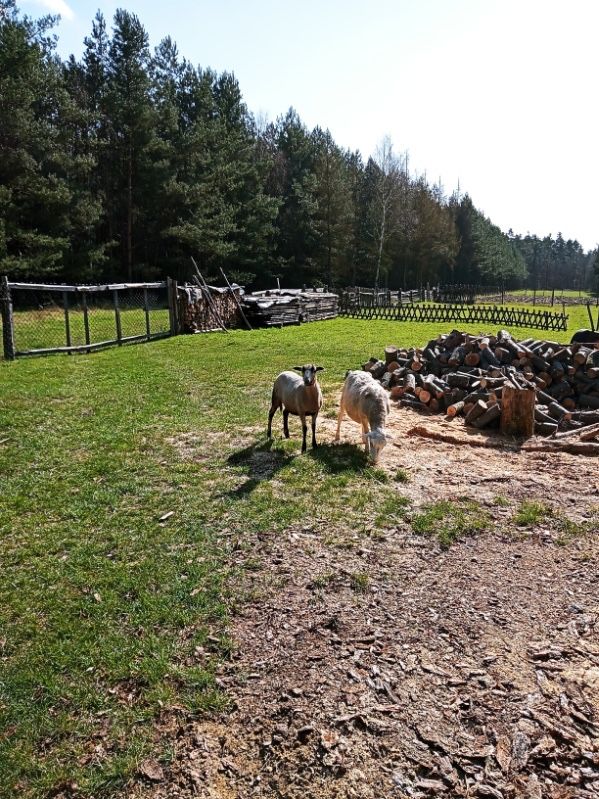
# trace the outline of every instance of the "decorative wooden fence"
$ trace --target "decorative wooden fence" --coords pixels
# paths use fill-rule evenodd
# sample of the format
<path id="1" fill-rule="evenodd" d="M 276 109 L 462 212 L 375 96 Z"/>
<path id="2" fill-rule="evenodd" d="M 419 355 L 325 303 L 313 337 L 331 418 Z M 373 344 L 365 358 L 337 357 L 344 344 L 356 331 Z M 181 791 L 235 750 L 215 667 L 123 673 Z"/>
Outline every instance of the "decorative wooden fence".
<path id="1" fill-rule="evenodd" d="M 568 315 L 564 313 L 521 309 L 492 305 L 461 305 L 437 304 L 366 307 L 349 304 L 342 304 L 339 315 L 359 319 L 374 319 L 436 323 L 459 322 L 466 324 L 480 324 L 509 327 L 527 327 L 546 330 L 567 330 Z"/>
<path id="2" fill-rule="evenodd" d="M 39 355 L 59 352 L 66 353 L 89 352 L 107 346 L 154 339 L 172 335 L 178 332 L 178 312 L 175 281 L 127 284 L 84 285 L 40 284 L 9 282 L 5 276 L 0 282 L 0 310 L 2 314 L 3 352 L 6 359 L 29 355 Z"/>

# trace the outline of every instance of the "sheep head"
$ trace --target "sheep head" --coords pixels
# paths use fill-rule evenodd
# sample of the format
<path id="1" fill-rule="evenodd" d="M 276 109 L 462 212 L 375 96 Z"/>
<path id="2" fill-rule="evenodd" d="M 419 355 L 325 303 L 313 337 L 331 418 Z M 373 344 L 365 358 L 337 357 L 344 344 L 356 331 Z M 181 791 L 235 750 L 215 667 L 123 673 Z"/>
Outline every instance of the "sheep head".
<path id="1" fill-rule="evenodd" d="M 306 386 L 312 386 L 316 381 L 316 372 L 320 371 L 325 368 L 321 366 L 316 366 L 313 364 L 307 364 L 302 366 L 294 366 L 293 369 L 301 373 L 303 378 L 303 381 Z"/>
<path id="2" fill-rule="evenodd" d="M 383 449 L 388 441 L 392 438 L 380 430 L 373 430 L 365 435 L 366 450 L 368 458 L 375 464 L 377 463 Z"/>

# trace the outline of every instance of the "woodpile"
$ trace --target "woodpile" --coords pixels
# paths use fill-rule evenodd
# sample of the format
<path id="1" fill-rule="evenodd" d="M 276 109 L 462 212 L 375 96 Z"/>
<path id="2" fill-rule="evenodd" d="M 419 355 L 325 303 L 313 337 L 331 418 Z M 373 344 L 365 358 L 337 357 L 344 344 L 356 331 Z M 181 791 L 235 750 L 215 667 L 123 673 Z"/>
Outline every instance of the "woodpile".
<path id="1" fill-rule="evenodd" d="M 234 283 L 231 289 L 211 286 L 207 285 L 205 289 L 199 286 L 187 285 L 178 287 L 179 314 L 181 333 L 211 332 L 221 330 L 220 319 L 228 329 L 241 326 L 241 318 L 235 298 L 239 299 L 243 297 L 243 288 Z M 207 296 L 206 290 L 210 291 L 210 297 Z"/>
<path id="2" fill-rule="evenodd" d="M 393 400 L 425 413 L 446 413 L 448 417 L 463 416 L 467 425 L 479 429 L 500 428 L 503 433 L 524 438 L 534 435 L 552 436 L 552 442 L 563 442 L 563 448 L 573 450 L 599 448 L 592 440 L 599 437 L 599 344 L 576 342 L 569 345 L 530 338 L 518 342 L 504 329 L 496 335 L 472 335 L 455 330 L 431 341 L 423 348 L 402 349 L 395 346 L 386 346 L 383 360 L 372 358 L 362 366 L 389 391 Z"/>
<path id="3" fill-rule="evenodd" d="M 255 292 L 244 296 L 242 302 L 246 314 L 253 327 L 278 326 L 315 321 L 334 318 L 338 315 L 338 295 L 321 289 L 277 289 Z"/>

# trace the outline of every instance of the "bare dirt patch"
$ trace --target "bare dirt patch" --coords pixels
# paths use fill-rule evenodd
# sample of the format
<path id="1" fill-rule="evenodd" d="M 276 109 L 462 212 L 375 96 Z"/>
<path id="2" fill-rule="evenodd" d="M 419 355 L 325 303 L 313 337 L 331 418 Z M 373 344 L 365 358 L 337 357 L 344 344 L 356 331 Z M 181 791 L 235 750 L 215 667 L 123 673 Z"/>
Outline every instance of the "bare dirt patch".
<path id="1" fill-rule="evenodd" d="M 401 467 L 411 479 L 397 488 L 417 506 L 464 496 L 487 507 L 494 520 L 493 531 L 460 540 L 445 552 L 432 539 L 415 536 L 408 522 L 371 535 L 349 530 L 325 531 L 310 525 L 290 528 L 285 536 L 263 535 L 235 555 L 241 566 L 250 559 L 254 567 L 246 572 L 249 600 L 232 623 L 235 653 L 218 678 L 234 702 L 234 711 L 219 720 L 168 722 L 173 758 L 153 779 L 143 775 L 127 792 L 128 796 L 242 799 L 246 797 L 321 797 L 325 799 L 434 796 L 557 799 L 599 796 L 599 542 L 593 532 L 560 547 L 550 519 L 523 533 L 513 526 L 514 505 L 524 499 L 543 501 L 583 521 L 591 518 L 599 500 L 598 460 L 579 456 L 464 446 L 408 434 L 418 425 L 466 439 L 470 434 L 457 423 L 395 410 L 390 424 L 397 443 L 385 449 L 380 466 L 392 475 Z M 324 418 L 320 427 L 323 442 L 332 441 L 336 424 Z M 344 422 L 342 439 L 359 442 L 358 426 Z"/>

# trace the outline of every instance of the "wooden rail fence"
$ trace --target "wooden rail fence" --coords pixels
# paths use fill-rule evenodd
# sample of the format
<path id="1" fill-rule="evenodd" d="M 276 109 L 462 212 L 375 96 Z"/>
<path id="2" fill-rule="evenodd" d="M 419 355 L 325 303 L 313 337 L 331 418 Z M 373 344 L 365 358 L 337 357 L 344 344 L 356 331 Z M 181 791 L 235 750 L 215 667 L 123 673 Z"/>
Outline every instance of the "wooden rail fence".
<path id="1" fill-rule="evenodd" d="M 0 311 L 2 318 L 2 337 L 4 358 L 10 360 L 22 356 L 62 352 L 67 353 L 90 352 L 107 346 L 147 340 L 173 335 L 178 332 L 177 284 L 171 280 L 147 283 L 122 283 L 95 285 L 73 285 L 11 282 L 4 276 L 0 281 Z"/>
<path id="2" fill-rule="evenodd" d="M 408 321 L 434 323 L 461 322 L 465 324 L 482 324 L 531 328 L 560 331 L 567 330 L 568 315 L 562 312 L 539 311 L 492 305 L 454 305 L 446 304 L 375 306 L 366 307 L 343 303 L 339 315 L 359 319 L 377 319 L 395 321 Z"/>

